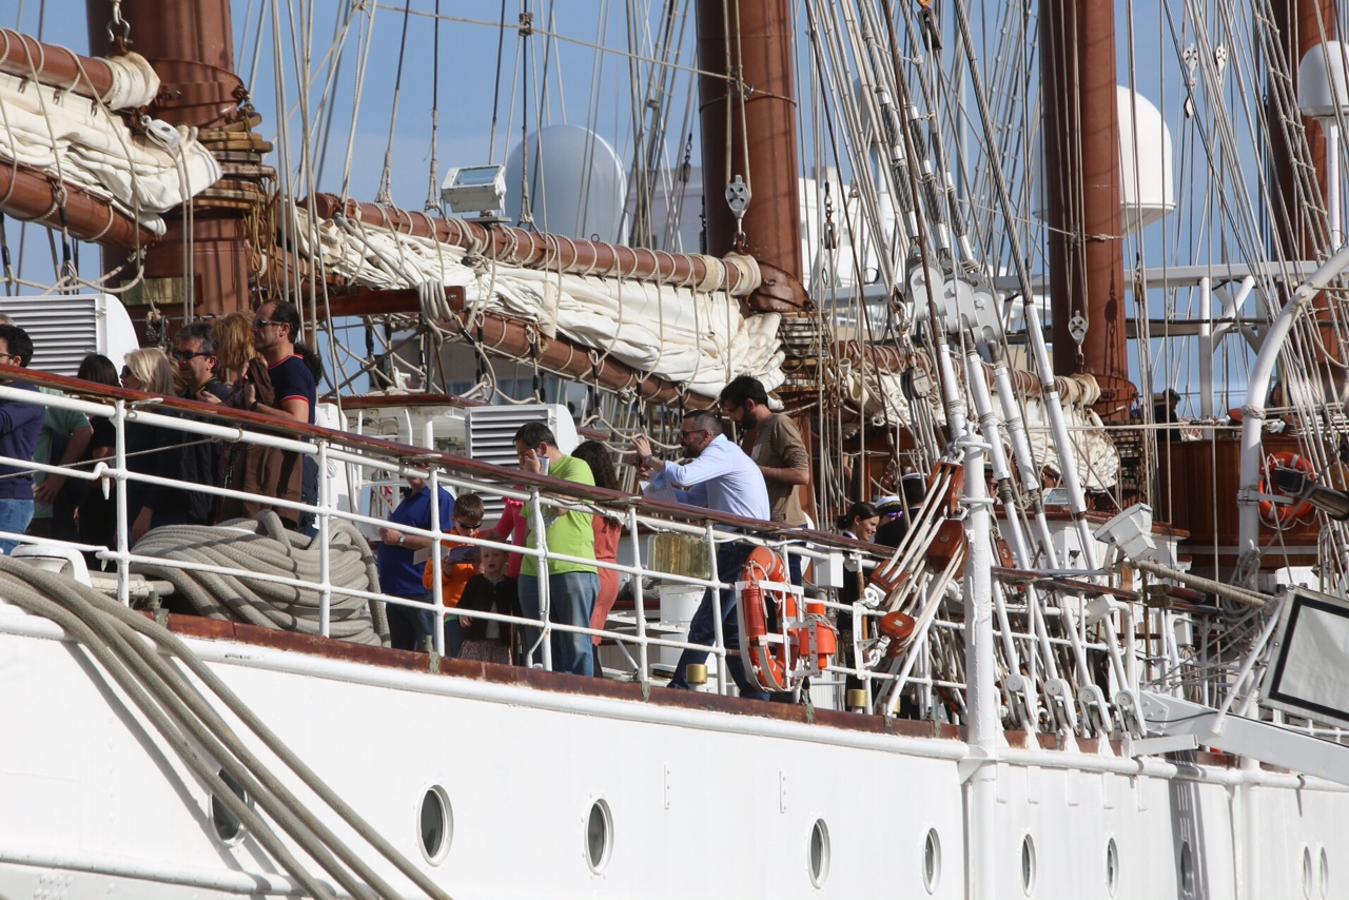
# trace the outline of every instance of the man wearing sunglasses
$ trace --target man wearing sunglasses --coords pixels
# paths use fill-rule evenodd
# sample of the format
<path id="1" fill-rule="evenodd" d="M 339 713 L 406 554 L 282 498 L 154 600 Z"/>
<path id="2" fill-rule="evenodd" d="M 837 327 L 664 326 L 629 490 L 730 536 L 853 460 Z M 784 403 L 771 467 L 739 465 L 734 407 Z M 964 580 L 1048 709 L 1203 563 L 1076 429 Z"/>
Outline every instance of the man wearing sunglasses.
<path id="1" fill-rule="evenodd" d="M 210 326 L 199 322 L 184 326 L 175 336 L 173 356 L 185 398 L 217 403 L 225 402 L 229 394 L 229 388 L 217 378 L 215 373 L 216 355 Z"/>
<path id="2" fill-rule="evenodd" d="M 32 460 L 44 418 L 44 408 L 37 404 L 5 399 L 0 401 L 0 455 L 18 460 Z M 28 528 L 34 513 L 33 477 L 31 470 L 24 466 L 0 465 L 0 532 L 22 534 Z M 23 329 L 12 324 L 0 324 L 0 366 L 26 367 L 32 359 L 33 347 L 31 339 Z M 0 553 L 8 555 L 18 544 L 17 540 L 0 538 Z M 20 383 L 8 383 L 12 387 L 36 392 L 36 386 Z"/>
<path id="3" fill-rule="evenodd" d="M 681 424 L 680 446 L 690 461 L 683 464 L 663 461 L 654 456 L 647 437 L 639 435 L 632 440 L 643 471 L 651 475 L 646 493 L 656 499 L 672 495 L 676 501 L 759 521 L 769 521 L 771 508 L 765 480 L 759 466 L 740 448 L 722 433 L 721 422 L 709 411 L 688 412 Z M 716 638 L 712 590 L 707 589 L 689 626 L 688 643 L 711 646 Z M 722 581 L 734 581 L 752 548 L 749 544 L 727 540 L 717 546 L 717 572 Z M 720 592 L 724 642 L 729 651 L 740 648 L 734 590 L 724 589 Z M 727 668 L 744 698 L 769 699 L 768 694 L 759 689 L 746 675 L 739 652 L 727 654 Z M 709 651 L 685 649 L 681 654 L 669 687 L 689 690 L 686 674 L 688 664 L 705 664 Z M 719 530 L 732 530 L 725 526 L 718 526 Z"/>

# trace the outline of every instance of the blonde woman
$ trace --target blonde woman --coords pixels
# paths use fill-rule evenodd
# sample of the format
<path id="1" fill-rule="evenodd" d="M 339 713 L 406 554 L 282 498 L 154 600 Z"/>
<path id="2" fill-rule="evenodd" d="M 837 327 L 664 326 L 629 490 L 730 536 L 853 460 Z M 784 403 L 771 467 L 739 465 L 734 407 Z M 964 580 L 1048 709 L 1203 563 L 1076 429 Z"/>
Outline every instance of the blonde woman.
<path id="1" fill-rule="evenodd" d="M 210 495 L 174 487 L 155 485 L 133 480 L 128 483 L 128 521 L 130 525 L 130 540 L 134 545 L 149 529 L 169 525 L 210 523 L 213 501 Z M 187 469 L 187 449 L 197 439 L 187 433 L 145 423 L 129 423 L 127 435 L 128 468 L 134 473 L 188 481 L 197 480 Z M 175 395 L 174 366 L 160 348 L 144 348 L 126 354 L 120 382 L 125 389 L 171 397 Z"/>
<path id="2" fill-rule="evenodd" d="M 243 312 L 233 312 L 215 321 L 212 326 L 212 340 L 216 353 L 216 376 L 229 390 L 229 395 L 224 402 L 228 405 L 240 405 L 231 399 L 240 393 L 247 372 L 248 364 L 256 355 L 254 343 L 253 315 Z M 213 402 L 221 402 L 213 398 L 204 398 Z"/>

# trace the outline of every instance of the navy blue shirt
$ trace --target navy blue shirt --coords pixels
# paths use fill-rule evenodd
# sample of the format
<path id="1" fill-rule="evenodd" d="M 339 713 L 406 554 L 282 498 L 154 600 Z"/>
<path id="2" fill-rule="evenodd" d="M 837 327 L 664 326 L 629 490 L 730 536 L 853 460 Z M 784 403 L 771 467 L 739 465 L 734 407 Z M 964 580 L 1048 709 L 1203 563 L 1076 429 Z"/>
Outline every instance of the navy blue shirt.
<path id="1" fill-rule="evenodd" d="M 0 456 L 32 461 L 45 416 L 45 408 L 39 404 L 7 400 L 0 400 Z M 0 499 L 33 500 L 33 476 L 30 470 L 8 465 L 0 465 Z M 37 392 L 37 387 L 28 384 L 10 383 L 12 387 Z"/>
<path id="2" fill-rule="evenodd" d="M 303 399 L 308 405 L 308 424 L 315 424 L 316 383 L 312 373 L 301 357 L 297 355 L 291 355 L 277 364 L 269 366 L 269 374 L 276 397 L 275 407 L 283 409 L 283 401 L 290 399 Z"/>
<path id="3" fill-rule="evenodd" d="M 418 599 L 426 594 L 422 578 L 422 565 L 414 562 L 414 551 L 398 544 L 382 543 L 378 553 L 378 571 L 383 592 L 394 596 Z M 407 496 L 397 507 L 388 519 L 392 523 L 427 529 L 431 526 L 429 486 L 423 486 L 420 490 Z M 454 499 L 444 488 L 439 488 L 439 524 L 442 531 L 447 531 L 452 527 Z"/>

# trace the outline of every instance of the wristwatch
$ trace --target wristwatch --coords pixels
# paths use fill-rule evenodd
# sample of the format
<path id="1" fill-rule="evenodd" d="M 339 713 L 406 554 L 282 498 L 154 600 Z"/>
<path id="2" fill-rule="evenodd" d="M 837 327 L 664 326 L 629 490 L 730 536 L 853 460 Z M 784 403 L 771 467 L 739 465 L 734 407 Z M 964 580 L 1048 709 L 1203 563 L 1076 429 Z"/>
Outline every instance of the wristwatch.
<path id="1" fill-rule="evenodd" d="M 399 546 L 404 545 L 406 537 L 406 533 L 399 532 L 397 542 Z"/>

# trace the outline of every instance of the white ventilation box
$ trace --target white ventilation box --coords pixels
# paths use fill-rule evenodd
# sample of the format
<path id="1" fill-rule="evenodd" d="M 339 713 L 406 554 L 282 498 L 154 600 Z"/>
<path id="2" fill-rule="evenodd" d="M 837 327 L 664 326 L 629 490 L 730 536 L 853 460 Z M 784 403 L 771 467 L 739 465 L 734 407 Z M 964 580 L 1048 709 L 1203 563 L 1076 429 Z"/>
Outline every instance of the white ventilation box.
<path id="1" fill-rule="evenodd" d="M 557 404 L 525 404 L 515 405 L 469 407 L 466 412 L 467 449 L 469 458 L 506 467 L 518 467 L 518 461 L 513 436 L 522 425 L 533 422 L 545 422 L 557 440 L 559 450 L 569 454 L 580 442 L 575 423 L 567 407 Z M 493 522 L 499 517 L 504 504 L 498 497 L 483 496 L 487 522 Z"/>
<path id="2" fill-rule="evenodd" d="M 0 311 L 28 333 L 34 343 L 34 358 L 29 367 L 47 372 L 74 377 L 84 357 L 92 352 L 106 355 L 120 369 L 125 355 L 140 346 L 130 318 L 119 299 L 105 294 L 0 297 Z"/>

